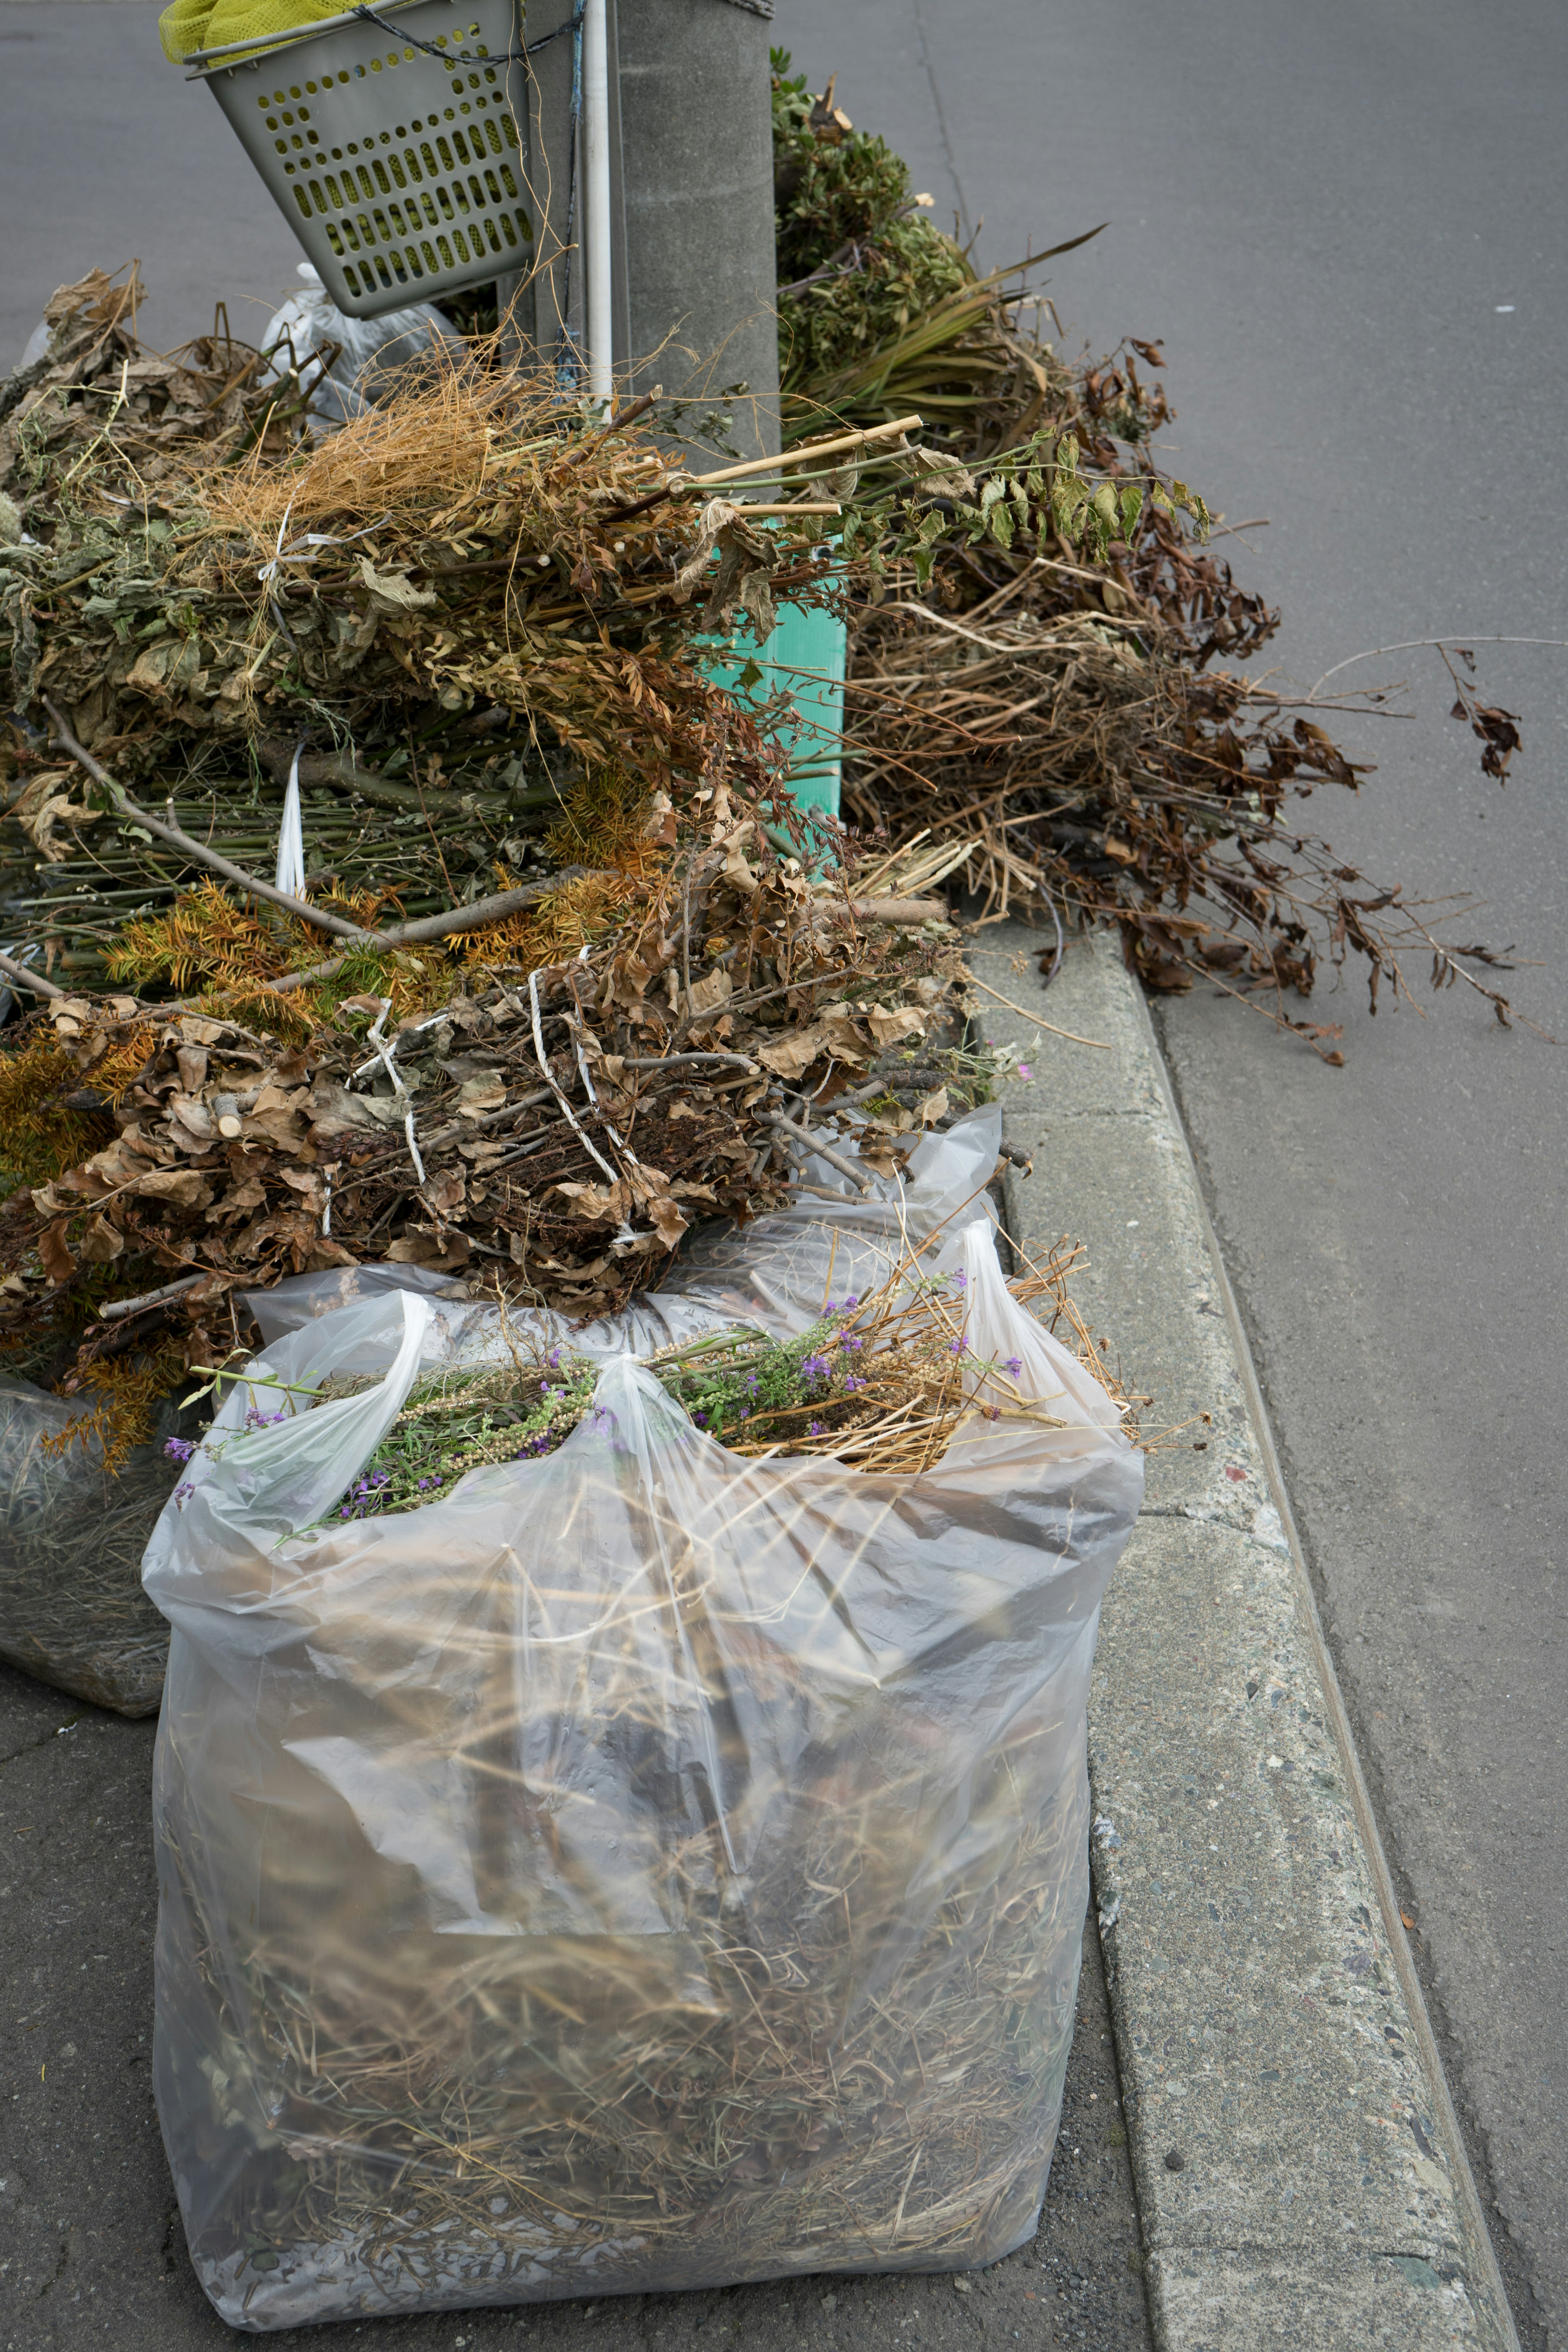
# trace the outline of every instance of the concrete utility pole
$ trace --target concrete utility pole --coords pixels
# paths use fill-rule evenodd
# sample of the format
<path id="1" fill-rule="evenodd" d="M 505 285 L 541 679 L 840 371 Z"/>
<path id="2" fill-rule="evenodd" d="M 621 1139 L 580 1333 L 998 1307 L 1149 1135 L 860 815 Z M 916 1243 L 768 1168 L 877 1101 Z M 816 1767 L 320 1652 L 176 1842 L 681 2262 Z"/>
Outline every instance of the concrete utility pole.
<path id="1" fill-rule="evenodd" d="M 668 402 L 689 404 L 682 431 L 714 409 L 732 415 L 731 440 L 744 456 L 778 449 L 778 386 L 768 15 L 752 0 L 591 0 L 584 26 L 584 98 L 599 70 L 607 81 L 607 155 L 584 134 L 573 173 L 570 136 L 573 43 L 566 32 L 532 58 L 529 177 L 535 205 L 539 273 L 518 297 L 519 278 L 500 280 L 502 307 L 516 297 L 520 337 L 547 364 L 562 354 L 561 322 L 570 318 L 588 347 L 592 389 L 600 390 L 605 317 L 617 382 L 623 390 L 662 386 Z M 536 6 L 527 28 L 530 40 L 552 28 Z M 750 390 L 728 401 L 718 396 L 739 383 Z"/>
<path id="2" fill-rule="evenodd" d="M 778 448 L 778 379 L 768 19 L 737 0 L 625 0 L 619 11 L 621 122 L 630 341 L 637 389 L 660 383 L 668 394 L 696 400 L 741 381 L 751 386 L 750 398 L 732 403 L 734 444 L 744 455 L 771 454 Z"/>

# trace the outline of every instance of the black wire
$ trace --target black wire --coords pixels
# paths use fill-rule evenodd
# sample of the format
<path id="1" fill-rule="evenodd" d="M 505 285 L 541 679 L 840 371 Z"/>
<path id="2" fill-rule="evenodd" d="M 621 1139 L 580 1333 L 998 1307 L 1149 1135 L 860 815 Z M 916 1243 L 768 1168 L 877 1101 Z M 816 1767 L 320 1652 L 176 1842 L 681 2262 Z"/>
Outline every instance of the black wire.
<path id="1" fill-rule="evenodd" d="M 396 25 L 390 24 L 369 5 L 356 5 L 352 12 L 356 17 L 374 25 L 401 43 L 413 47 L 442 63 L 489 66 L 527 61 L 528 58 L 583 23 L 586 0 L 580 0 L 571 17 L 539 40 L 498 55 L 458 52 L 421 40 Z"/>

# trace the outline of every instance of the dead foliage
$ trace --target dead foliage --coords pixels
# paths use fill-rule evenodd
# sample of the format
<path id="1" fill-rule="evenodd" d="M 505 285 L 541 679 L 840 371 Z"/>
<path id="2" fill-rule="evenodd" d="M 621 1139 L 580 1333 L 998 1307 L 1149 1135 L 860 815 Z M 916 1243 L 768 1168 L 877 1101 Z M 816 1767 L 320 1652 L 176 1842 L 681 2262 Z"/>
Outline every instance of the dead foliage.
<path id="1" fill-rule="evenodd" d="M 1280 615 L 1213 550 L 1204 500 L 1161 472 L 1152 441 L 1171 418 L 1160 346 L 1131 338 L 1108 358 L 1068 364 L 1044 331 L 1055 314 L 1028 288 L 1035 263 L 986 275 L 922 213 L 905 165 L 826 93 L 816 101 L 774 53 L 774 135 L 787 431 L 818 431 L 831 420 L 867 425 L 918 405 L 933 470 L 915 548 L 892 531 L 852 593 L 845 809 L 859 827 L 899 843 L 920 832 L 970 849 L 966 876 L 990 916 L 1018 910 L 1115 923 L 1133 969 L 1154 990 L 1185 989 L 1201 978 L 1244 994 L 1333 1062 L 1339 1028 L 1306 1014 L 1322 964 L 1360 966 L 1374 1009 L 1384 992 L 1409 997 L 1408 959 L 1431 960 L 1435 985 L 1468 984 L 1507 1026 L 1512 1008 L 1485 972 L 1506 966 L 1498 952 L 1443 936 L 1469 904 L 1462 894 L 1427 904 L 1367 877 L 1302 822 L 1296 804 L 1327 785 L 1356 792 L 1370 769 L 1347 758 L 1327 727 L 1348 705 L 1286 696 L 1241 671 L 1277 632 Z M 1515 716 L 1483 701 L 1449 662 L 1458 719 L 1480 741 L 1482 772 L 1502 784 L 1520 740 Z"/>

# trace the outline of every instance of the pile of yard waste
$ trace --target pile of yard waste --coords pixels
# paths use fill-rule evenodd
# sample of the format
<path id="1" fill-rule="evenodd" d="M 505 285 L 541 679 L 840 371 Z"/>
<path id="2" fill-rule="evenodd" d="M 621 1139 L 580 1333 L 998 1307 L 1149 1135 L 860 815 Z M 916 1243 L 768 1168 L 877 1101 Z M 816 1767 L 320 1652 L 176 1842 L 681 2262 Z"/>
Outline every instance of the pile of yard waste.
<path id="1" fill-rule="evenodd" d="M 8 390 L 3 601 L 12 674 L 7 962 L 44 1005 L 14 1024 L 0 1071 L 12 1188 L 0 1226 L 12 1365 L 58 1388 L 119 1399 L 129 1442 L 174 1366 L 237 1344 L 237 1294 L 308 1269 L 374 1260 L 502 1274 L 524 1294 L 581 1316 L 610 1311 L 656 1274 L 693 1219 L 752 1213 L 837 1166 L 855 1190 L 898 1168 L 910 1137 L 986 1091 L 985 1058 L 959 1049 L 961 966 L 944 898 L 922 895 L 952 857 L 841 843 L 829 862 L 801 834 L 769 723 L 710 683 L 701 647 L 742 611 L 765 634 L 779 593 L 802 602 L 842 593 L 824 525 L 841 499 L 773 499 L 763 530 L 731 467 L 720 496 L 656 444 L 636 403 L 608 424 L 552 384 L 517 380 L 488 346 L 406 377 L 384 404 L 324 439 L 279 420 L 257 356 L 201 347 L 149 362 L 131 332 L 129 289 L 95 277 L 55 298 L 48 353 Z M 853 438 L 864 467 L 918 467 L 902 433 Z M 833 1148 L 848 1108 L 854 1159 Z"/>
<path id="2" fill-rule="evenodd" d="M 785 439 L 837 423 L 873 425 L 917 407 L 927 421 L 923 446 L 954 464 L 952 495 L 922 518 L 920 546 L 852 595 L 845 809 L 858 826 L 963 845 L 966 878 L 991 911 L 1039 909 L 1115 924 L 1145 985 L 1182 990 L 1199 979 L 1246 995 L 1334 1061 L 1338 1029 L 1289 1008 L 1311 996 L 1321 961 L 1361 963 L 1373 992 L 1408 993 L 1401 957 L 1430 958 L 1433 985 L 1474 987 L 1506 1025 L 1509 1002 L 1482 974 L 1500 961 L 1481 945 L 1448 945 L 1397 886 L 1372 881 L 1300 824 L 1294 805 L 1324 783 L 1356 791 L 1362 774 L 1321 723 L 1325 713 L 1367 705 L 1289 697 L 1237 669 L 1276 633 L 1280 616 L 1215 552 L 1203 499 L 1161 473 L 1154 438 L 1171 420 L 1157 344 L 1131 340 L 1109 358 L 1068 365 L 1043 329 L 1055 314 L 1029 281 L 1050 252 L 987 274 L 933 223 L 900 158 L 852 123 L 831 89 L 816 99 L 774 52 L 774 152 Z M 1485 702 L 1451 663 L 1456 718 L 1475 732 L 1484 772 L 1501 783 L 1519 740 L 1512 715 Z M 1046 455 L 1015 471 L 1007 457 L 1027 446 Z"/>
<path id="3" fill-rule="evenodd" d="M 72 1427 L 116 1459 L 147 1436 L 172 1378 L 246 1344 L 245 1297 L 290 1274 L 378 1260 L 490 1281 L 571 1316 L 604 1315 L 657 1280 L 689 1226 L 896 1174 L 914 1137 L 988 1096 L 999 1071 L 965 1022 L 965 973 L 950 906 L 1035 915 L 1052 971 L 1066 921 L 1111 920 L 1149 985 L 1210 981 L 1252 995 L 1331 1060 L 1335 1031 L 1286 1007 L 1311 992 L 1320 956 L 1363 958 L 1374 995 L 1412 942 L 1508 1012 L 1477 963 L 1294 824 L 1292 800 L 1360 774 L 1319 723 L 1231 667 L 1265 644 L 1279 617 L 1213 551 L 1203 499 L 1160 471 L 1151 445 L 1168 414 L 1152 345 L 1070 367 L 1025 312 L 1029 267 L 986 275 L 929 219 L 901 163 L 779 58 L 773 84 L 785 458 L 766 463 L 684 454 L 654 395 L 600 411 L 563 374 L 521 375 L 496 335 L 444 335 L 346 407 L 317 363 L 214 333 L 169 356 L 138 340 L 136 271 L 60 289 L 27 362 L 0 386 L 0 646 L 11 719 L 0 746 L 0 967 L 16 1008 L 0 1060 L 6 1197 L 0 1212 L 0 1327 L 8 1370 L 81 1403 Z M 714 682 L 713 646 L 765 640 L 784 601 L 848 621 L 843 823 L 800 817 L 784 782 L 793 714 L 784 697 L 739 698 Z M 1499 712 L 1466 706 L 1500 776 L 1510 755 Z"/>

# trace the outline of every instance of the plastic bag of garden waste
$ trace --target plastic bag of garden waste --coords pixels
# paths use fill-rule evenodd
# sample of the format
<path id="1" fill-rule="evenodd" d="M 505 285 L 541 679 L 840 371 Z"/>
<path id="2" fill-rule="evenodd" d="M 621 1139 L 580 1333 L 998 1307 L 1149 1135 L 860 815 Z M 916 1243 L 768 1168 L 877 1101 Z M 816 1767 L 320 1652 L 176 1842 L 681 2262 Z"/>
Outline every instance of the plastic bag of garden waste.
<path id="1" fill-rule="evenodd" d="M 1008 1294 L 988 1223 L 970 1213 L 932 1239 L 918 1275 L 958 1321 L 954 1359 L 978 1384 L 1002 1361 L 1036 1418 L 962 1417 L 940 1459 L 917 1475 L 871 1475 L 824 1455 L 741 1455 L 695 1426 L 651 1368 L 624 1349 L 605 1360 L 588 1409 L 553 1453 L 476 1468 L 437 1504 L 360 1518 L 346 1498 L 420 1381 L 495 1339 L 495 1329 L 410 1288 L 359 1300 L 280 1338 L 230 1394 L 148 1547 L 145 1585 L 174 1627 L 154 1796 L 161 1887 L 155 2063 L 159 2109 L 196 2273 L 222 2316 L 241 2327 L 689 2287 L 824 2271 L 949 2270 L 994 2262 L 1035 2230 L 1058 2122 L 1088 1890 L 1085 1704 L 1101 1596 L 1140 1503 L 1142 1467 L 1103 1391 Z"/>
<path id="2" fill-rule="evenodd" d="M 59 1398 L 25 1382 L 4 1381 L 0 1391 L 0 1659 L 79 1697 L 132 1717 L 151 1714 L 159 1706 L 168 1641 L 168 1627 L 142 1588 L 140 1573 L 144 1545 L 175 1482 L 175 1468 L 163 1452 L 163 1440 L 180 1427 L 176 1408 L 169 1406 L 153 1442 L 136 1448 L 115 1474 L 105 1469 L 102 1443 L 80 1429 L 84 1402 Z"/>
<path id="3" fill-rule="evenodd" d="M 266 360 L 261 380 L 283 381 L 297 373 L 301 391 L 311 395 L 310 423 L 315 431 L 331 431 L 368 412 L 402 366 L 423 352 L 460 340 L 444 314 L 432 304 L 419 302 L 374 319 L 352 320 L 337 309 L 313 265 L 302 262 L 297 269 L 301 284 L 269 320 L 259 344 Z"/>

